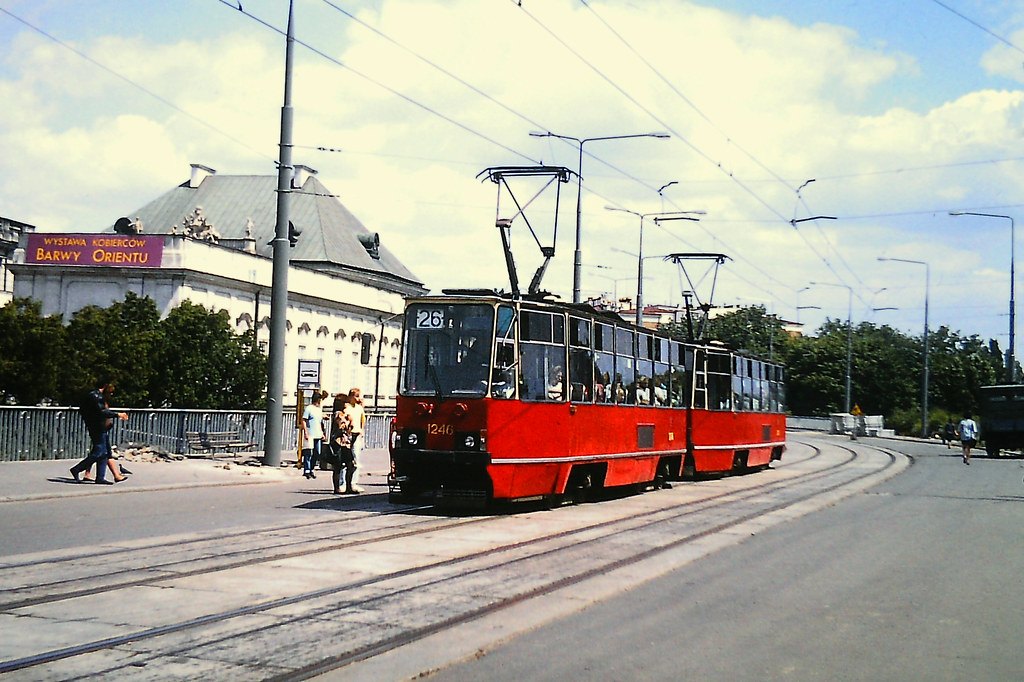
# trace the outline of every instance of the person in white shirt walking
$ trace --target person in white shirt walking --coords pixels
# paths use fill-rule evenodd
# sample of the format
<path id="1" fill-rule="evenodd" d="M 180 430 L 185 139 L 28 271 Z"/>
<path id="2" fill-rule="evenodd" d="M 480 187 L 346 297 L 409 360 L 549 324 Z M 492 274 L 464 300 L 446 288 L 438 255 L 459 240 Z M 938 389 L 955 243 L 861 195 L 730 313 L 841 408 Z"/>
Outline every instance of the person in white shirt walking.
<path id="1" fill-rule="evenodd" d="M 969 414 L 965 414 L 964 419 L 959 422 L 957 432 L 960 438 L 963 455 L 963 464 L 970 465 L 970 459 L 971 449 L 977 445 L 979 430 L 978 426 Z"/>

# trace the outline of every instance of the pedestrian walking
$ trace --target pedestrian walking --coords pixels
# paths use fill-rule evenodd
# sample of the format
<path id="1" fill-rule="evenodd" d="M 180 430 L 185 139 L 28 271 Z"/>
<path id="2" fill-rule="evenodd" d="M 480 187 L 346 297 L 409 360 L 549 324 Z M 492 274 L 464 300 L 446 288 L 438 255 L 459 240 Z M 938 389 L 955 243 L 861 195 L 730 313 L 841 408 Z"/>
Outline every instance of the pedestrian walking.
<path id="1" fill-rule="evenodd" d="M 965 414 L 958 426 L 958 432 L 961 443 L 963 455 L 963 462 L 966 466 L 970 464 L 970 459 L 971 449 L 976 446 L 979 434 L 979 429 L 975 421 L 971 418 L 969 414 Z"/>
<path id="2" fill-rule="evenodd" d="M 304 476 L 308 479 L 315 479 L 315 468 L 319 459 L 320 449 L 324 438 L 321 403 L 327 392 L 317 389 L 312 393 L 311 403 L 305 408 L 300 423 L 300 436 L 302 443 L 301 451 Z"/>
<path id="3" fill-rule="evenodd" d="M 956 436 L 956 425 L 953 423 L 951 418 L 948 418 L 946 423 L 940 433 L 942 439 L 947 448 L 947 449 L 951 448 L 951 444 Z"/>
<path id="4" fill-rule="evenodd" d="M 105 378 L 99 381 L 97 387 L 87 393 L 80 407 L 80 413 L 90 434 L 91 446 L 89 454 L 81 461 L 69 470 L 76 483 L 80 481 L 80 475 L 96 463 L 97 468 L 95 484 L 112 484 L 116 481 L 108 481 L 105 476 L 111 451 L 109 433 L 115 418 L 127 421 L 128 415 L 124 412 L 115 412 L 108 407 L 115 388 L 112 382 Z"/>

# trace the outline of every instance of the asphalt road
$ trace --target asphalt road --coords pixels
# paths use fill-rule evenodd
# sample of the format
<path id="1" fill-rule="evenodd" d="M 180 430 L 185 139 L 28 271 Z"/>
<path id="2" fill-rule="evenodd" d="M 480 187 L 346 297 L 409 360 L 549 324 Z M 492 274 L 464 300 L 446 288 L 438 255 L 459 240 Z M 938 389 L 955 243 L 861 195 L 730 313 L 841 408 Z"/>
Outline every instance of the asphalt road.
<path id="1" fill-rule="evenodd" d="M 1007 680 L 1024 678 L 1024 578 L 1024 460 L 975 458 L 965 467 L 956 451 L 932 444 L 886 441 L 883 445 L 913 455 L 915 464 L 897 477 L 822 510 L 772 528 L 580 612 L 534 630 L 430 675 L 431 680 L 812 680 Z"/>

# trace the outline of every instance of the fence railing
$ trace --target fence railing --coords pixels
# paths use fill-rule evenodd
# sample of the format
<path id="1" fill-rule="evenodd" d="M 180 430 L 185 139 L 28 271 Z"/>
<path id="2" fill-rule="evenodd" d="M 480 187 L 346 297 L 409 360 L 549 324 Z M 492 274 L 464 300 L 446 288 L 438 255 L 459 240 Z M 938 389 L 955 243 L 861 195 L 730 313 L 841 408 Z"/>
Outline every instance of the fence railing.
<path id="1" fill-rule="evenodd" d="M 150 445 L 172 453 L 193 455 L 186 438 L 186 432 L 237 432 L 241 440 L 253 443 L 253 451 L 263 451 L 266 413 L 261 411 L 150 409 L 128 409 L 128 421 L 115 420 L 111 435 L 112 444 L 123 447 L 130 443 Z M 90 442 L 87 430 L 75 407 L 36 407 L 0 406 L 0 461 L 16 461 L 81 458 L 87 454 Z M 368 414 L 364 437 L 364 448 L 386 448 L 392 413 Z M 285 410 L 282 431 L 282 453 L 296 451 L 298 434 L 294 410 Z"/>

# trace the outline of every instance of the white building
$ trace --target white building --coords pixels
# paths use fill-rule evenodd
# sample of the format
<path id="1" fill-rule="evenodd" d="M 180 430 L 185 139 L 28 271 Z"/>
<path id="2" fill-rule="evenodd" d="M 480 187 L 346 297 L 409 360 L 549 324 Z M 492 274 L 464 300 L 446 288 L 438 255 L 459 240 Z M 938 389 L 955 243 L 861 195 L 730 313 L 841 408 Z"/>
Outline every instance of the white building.
<path id="1" fill-rule="evenodd" d="M 123 299 L 128 291 L 152 298 L 163 316 L 186 299 L 215 310 L 227 310 L 239 333 L 256 326 L 258 340 L 265 351 L 269 338 L 273 240 L 276 227 L 276 176 L 218 176 L 211 169 L 194 164 L 192 178 L 121 220 L 109 232 L 84 234 L 35 233 L 23 235 L 20 252 L 11 266 L 16 275 L 13 295 L 41 300 L 44 314 L 61 314 L 65 319 L 87 305 L 107 306 Z M 314 177 L 315 172 L 300 166 L 293 184 L 290 207 L 291 221 L 300 234 L 291 254 L 285 359 L 285 402 L 294 402 L 299 359 L 321 361 L 321 386 L 333 394 L 359 386 L 368 405 L 393 406 L 396 389 L 403 297 L 427 292 L 419 281 Z M 370 364 L 359 362 L 363 335 L 372 337 Z"/>
<path id="2" fill-rule="evenodd" d="M 9 270 L 8 265 L 12 260 L 13 255 L 21 240 L 21 236 L 35 230 L 34 226 L 11 219 L 0 217 L 0 306 L 5 305 L 13 298 L 13 273 Z"/>

